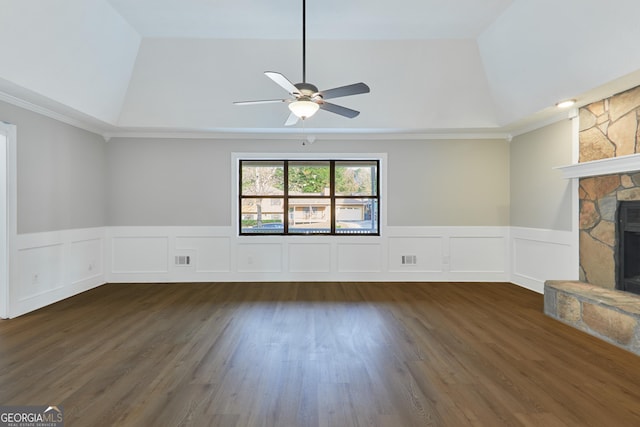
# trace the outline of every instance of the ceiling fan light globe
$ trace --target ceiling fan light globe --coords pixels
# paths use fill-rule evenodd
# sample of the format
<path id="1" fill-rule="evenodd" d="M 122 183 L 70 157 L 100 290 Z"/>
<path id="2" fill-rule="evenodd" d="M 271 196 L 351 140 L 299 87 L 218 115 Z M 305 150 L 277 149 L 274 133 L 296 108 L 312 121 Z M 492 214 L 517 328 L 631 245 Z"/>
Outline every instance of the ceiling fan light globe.
<path id="1" fill-rule="evenodd" d="M 317 112 L 319 108 L 319 104 L 312 101 L 306 100 L 297 100 L 289 104 L 289 108 L 291 112 L 301 119 L 305 119 L 313 116 Z"/>

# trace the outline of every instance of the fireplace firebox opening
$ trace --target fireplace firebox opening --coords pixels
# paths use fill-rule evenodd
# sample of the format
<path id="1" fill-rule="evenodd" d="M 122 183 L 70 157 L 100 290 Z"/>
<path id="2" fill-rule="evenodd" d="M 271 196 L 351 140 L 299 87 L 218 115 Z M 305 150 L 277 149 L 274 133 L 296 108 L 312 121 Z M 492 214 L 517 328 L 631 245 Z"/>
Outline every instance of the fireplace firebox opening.
<path id="1" fill-rule="evenodd" d="M 617 233 L 616 274 L 616 288 L 619 290 L 640 294 L 640 201 L 624 201 L 619 203 L 618 210 Z"/>

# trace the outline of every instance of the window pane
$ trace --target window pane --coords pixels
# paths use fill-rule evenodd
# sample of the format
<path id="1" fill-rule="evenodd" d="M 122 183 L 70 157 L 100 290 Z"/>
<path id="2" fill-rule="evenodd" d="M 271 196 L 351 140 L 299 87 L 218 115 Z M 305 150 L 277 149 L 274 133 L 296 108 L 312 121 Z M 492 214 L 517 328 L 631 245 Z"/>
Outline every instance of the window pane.
<path id="1" fill-rule="evenodd" d="M 288 229 L 290 233 L 330 233 L 331 229 L 331 204 L 330 199 L 309 199 L 289 198 Z"/>
<path id="2" fill-rule="evenodd" d="M 379 235 L 379 202 L 378 197 L 379 161 L 373 160 L 240 160 L 241 185 L 239 199 L 240 234 L 264 234 L 279 235 L 292 234 Z"/>
<path id="3" fill-rule="evenodd" d="M 329 195 L 330 183 L 330 171 L 329 162 L 318 161 L 312 162 L 297 161 L 295 162 L 289 162 L 288 177 L 288 185 L 289 195 Z"/>
<path id="4" fill-rule="evenodd" d="M 377 194 L 377 162 L 373 161 L 354 161 L 348 162 L 335 162 L 335 181 L 336 195 L 345 196 L 371 196 Z"/>
<path id="5" fill-rule="evenodd" d="M 336 200 L 336 234 L 374 234 L 378 233 L 378 204 L 376 199 L 362 198 L 340 198 Z"/>
<path id="6" fill-rule="evenodd" d="M 283 221 L 284 223 L 283 208 L 284 204 L 282 198 L 243 198 L 241 208 L 241 229 L 242 233 L 282 233 L 284 230 Z"/>
<path id="7" fill-rule="evenodd" d="M 280 195 L 284 194 L 284 168 L 283 161 L 275 162 L 242 161 L 242 182 L 241 195 Z"/>

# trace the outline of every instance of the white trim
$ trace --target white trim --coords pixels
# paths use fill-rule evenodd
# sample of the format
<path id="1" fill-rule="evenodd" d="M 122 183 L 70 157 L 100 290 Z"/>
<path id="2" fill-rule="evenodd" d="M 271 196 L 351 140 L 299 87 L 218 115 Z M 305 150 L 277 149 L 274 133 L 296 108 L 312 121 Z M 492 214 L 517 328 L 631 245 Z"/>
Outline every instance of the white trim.
<path id="1" fill-rule="evenodd" d="M 296 127 L 285 129 L 281 127 L 267 128 L 196 128 L 124 127 L 117 124 L 106 122 L 36 94 L 32 96 L 32 101 L 22 98 L 18 91 L 16 96 L 0 90 L 0 100 L 87 131 L 100 135 L 107 141 L 113 138 L 153 138 L 164 139 L 169 138 L 192 139 L 237 139 L 288 140 L 301 138 L 301 133 L 319 135 L 319 139 L 330 140 L 453 140 L 458 139 L 491 140 L 500 139 L 510 141 L 514 137 L 536 130 L 567 118 L 571 119 L 571 112 L 559 112 L 546 110 L 510 124 L 492 126 L 484 128 L 415 129 L 407 128 L 309 128 L 303 129 Z"/>
<path id="2" fill-rule="evenodd" d="M 510 269 L 511 275 L 511 282 L 539 293 L 544 293 L 544 281 L 549 280 L 576 280 L 578 276 L 578 248 L 573 231 L 565 231 L 519 227 L 510 227 L 511 245 L 510 251 L 511 261 Z"/>
<path id="3" fill-rule="evenodd" d="M 16 126 L 6 123 L 0 121 L 0 131 L 6 136 L 5 153 L 4 152 L 6 167 L 4 179 L 6 194 L 6 205 L 4 215 L 3 214 L 6 229 L 5 242 L 2 242 L 4 255 L 0 265 L 0 269 L 2 276 L 0 279 L 0 290 L 3 294 L 2 300 L 4 303 L 0 305 L 0 318 L 6 318 L 10 317 L 12 302 L 12 284 L 15 283 L 15 243 L 17 232 L 17 163 Z"/>
<path id="4" fill-rule="evenodd" d="M 562 177 L 566 179 L 570 179 L 622 173 L 640 171 L 640 154 L 633 154 L 624 156 L 602 159 L 553 168 L 562 172 Z"/>
<path id="5" fill-rule="evenodd" d="M 8 317 L 8 292 L 9 276 L 8 269 L 9 263 L 8 226 L 8 218 L 7 187 L 6 183 L 7 179 L 7 141 L 5 128 L 0 126 L 0 318 L 4 318 Z"/>
<path id="6" fill-rule="evenodd" d="M 518 125 L 518 124 L 507 126 L 508 129 L 512 127 L 515 129 L 508 135 L 512 138 L 543 128 L 567 119 L 572 119 L 574 114 L 574 108 L 573 110 L 552 113 L 547 117 L 532 121 L 525 119 L 528 124 Z"/>
<path id="7" fill-rule="evenodd" d="M 64 230 L 16 235 L 12 262 L 11 297 L 8 317 L 15 317 L 40 308 L 101 285 L 105 283 L 105 273 L 104 262 L 106 255 L 104 250 L 106 229 L 102 227 Z"/>
<path id="8" fill-rule="evenodd" d="M 580 246 L 580 209 L 579 186 L 580 184 L 578 179 L 573 179 L 570 181 L 571 201 L 571 221 L 572 243 L 573 251 L 571 255 L 572 259 L 572 264 L 575 269 L 575 278 L 579 279 L 580 263 L 580 256 L 579 252 Z M 580 150 L 580 127 L 579 116 L 577 116 L 572 119 L 572 160 L 575 164 L 579 162 Z"/>
<path id="9" fill-rule="evenodd" d="M 13 282 L 17 290 L 10 317 L 17 316 L 106 283 L 269 282 L 291 281 L 318 282 L 328 281 L 443 282 L 509 282 L 542 293 L 545 280 L 552 279 L 575 279 L 577 275 L 577 251 L 572 232 L 516 227 L 441 226 L 435 227 L 405 227 L 387 226 L 383 236 L 249 236 L 239 241 L 235 227 L 195 226 L 129 226 L 66 230 L 18 235 L 12 272 Z M 190 255 L 193 264 L 185 266 L 175 264 L 175 255 Z M 416 264 L 401 264 L 402 255 L 416 255 Z M 125 262 L 114 268 L 113 257 Z M 151 266 L 167 266 L 162 269 L 148 268 Z"/>
<path id="10" fill-rule="evenodd" d="M 413 131 L 400 129 L 396 130 L 381 129 L 307 128 L 303 130 L 299 128 L 288 130 L 280 128 L 234 129 L 223 128 L 210 130 L 166 129 L 139 129 L 123 129 L 102 134 L 105 139 L 118 138 L 144 138 L 165 139 L 169 138 L 182 139 L 220 139 L 233 140 L 240 139 L 281 140 L 293 140 L 304 139 L 308 135 L 314 135 L 319 140 L 458 140 L 462 139 L 485 140 L 507 140 L 512 136 L 498 128 L 487 130 L 459 129 L 430 131 L 426 130 Z"/>
<path id="11" fill-rule="evenodd" d="M 113 267 L 114 262 L 105 260 L 107 281 L 113 283 L 142 282 L 208 282 L 231 281 L 235 282 L 316 281 L 509 281 L 509 227 L 387 227 L 383 236 L 244 236 L 239 240 L 235 227 L 107 227 L 106 257 L 124 260 L 116 272 Z M 175 255 L 190 254 L 193 265 L 188 267 L 174 265 Z M 401 265 L 401 255 L 417 254 L 417 264 Z M 168 249 L 166 256 L 166 271 L 152 271 L 146 267 L 164 265 L 164 249 Z M 456 265 L 455 272 L 449 267 Z M 112 247 L 115 241 L 119 247 Z"/>
<path id="12" fill-rule="evenodd" d="M 58 112 L 45 107 L 14 96 L 0 90 L 0 100 L 10 104 L 64 123 L 93 133 L 104 136 L 107 132 L 105 128 L 91 124 L 89 119 L 82 119 L 73 117 L 70 115 Z M 104 123 L 105 127 L 110 125 Z M 97 119 L 91 119 L 97 121 Z"/>

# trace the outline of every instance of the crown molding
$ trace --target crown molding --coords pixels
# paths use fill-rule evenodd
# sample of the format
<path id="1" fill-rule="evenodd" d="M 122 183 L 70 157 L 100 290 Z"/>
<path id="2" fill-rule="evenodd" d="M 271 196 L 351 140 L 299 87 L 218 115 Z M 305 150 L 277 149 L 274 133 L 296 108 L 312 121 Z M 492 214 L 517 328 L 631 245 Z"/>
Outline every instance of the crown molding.
<path id="1" fill-rule="evenodd" d="M 84 130 L 100 135 L 107 141 L 116 138 L 190 139 L 228 139 L 294 140 L 311 136 L 326 140 L 505 140 L 510 142 L 512 138 L 552 124 L 567 117 L 567 112 L 526 121 L 526 124 L 485 128 L 435 129 L 417 129 L 333 128 L 308 128 L 304 129 L 262 128 L 249 129 L 243 128 L 215 128 L 211 129 L 187 128 L 146 128 L 124 127 L 102 122 L 79 112 L 69 112 L 52 109 L 0 91 L 0 100 L 10 104 Z"/>
<path id="2" fill-rule="evenodd" d="M 198 139 L 250 139 L 273 140 L 290 140 L 305 139 L 311 136 L 326 140 L 450 140 L 471 139 L 482 140 L 509 139 L 510 135 L 505 132 L 496 131 L 470 130 L 465 129 L 440 131 L 422 131 L 416 132 L 408 130 L 352 129 L 334 129 L 308 128 L 303 130 L 297 129 L 289 131 L 277 128 L 270 128 L 266 129 L 214 129 L 210 130 L 166 129 L 161 130 L 151 129 L 124 129 L 103 133 L 104 138 L 108 140 L 113 138 Z"/>
<path id="3" fill-rule="evenodd" d="M 104 127 L 99 126 L 89 123 L 89 119 L 84 119 L 73 117 L 71 115 L 58 112 L 40 105 L 33 103 L 1 91 L 0 92 L 0 101 L 2 101 L 15 106 L 32 112 L 52 119 L 72 126 L 78 128 L 100 135 L 104 137 L 106 131 Z"/>
<path id="4" fill-rule="evenodd" d="M 509 134 L 513 138 L 520 136 L 554 124 L 564 120 L 571 120 L 577 116 L 577 108 L 573 108 L 565 111 L 551 112 L 544 112 L 540 113 L 541 117 L 526 119 L 521 123 L 508 126 L 506 127 L 511 130 Z"/>

